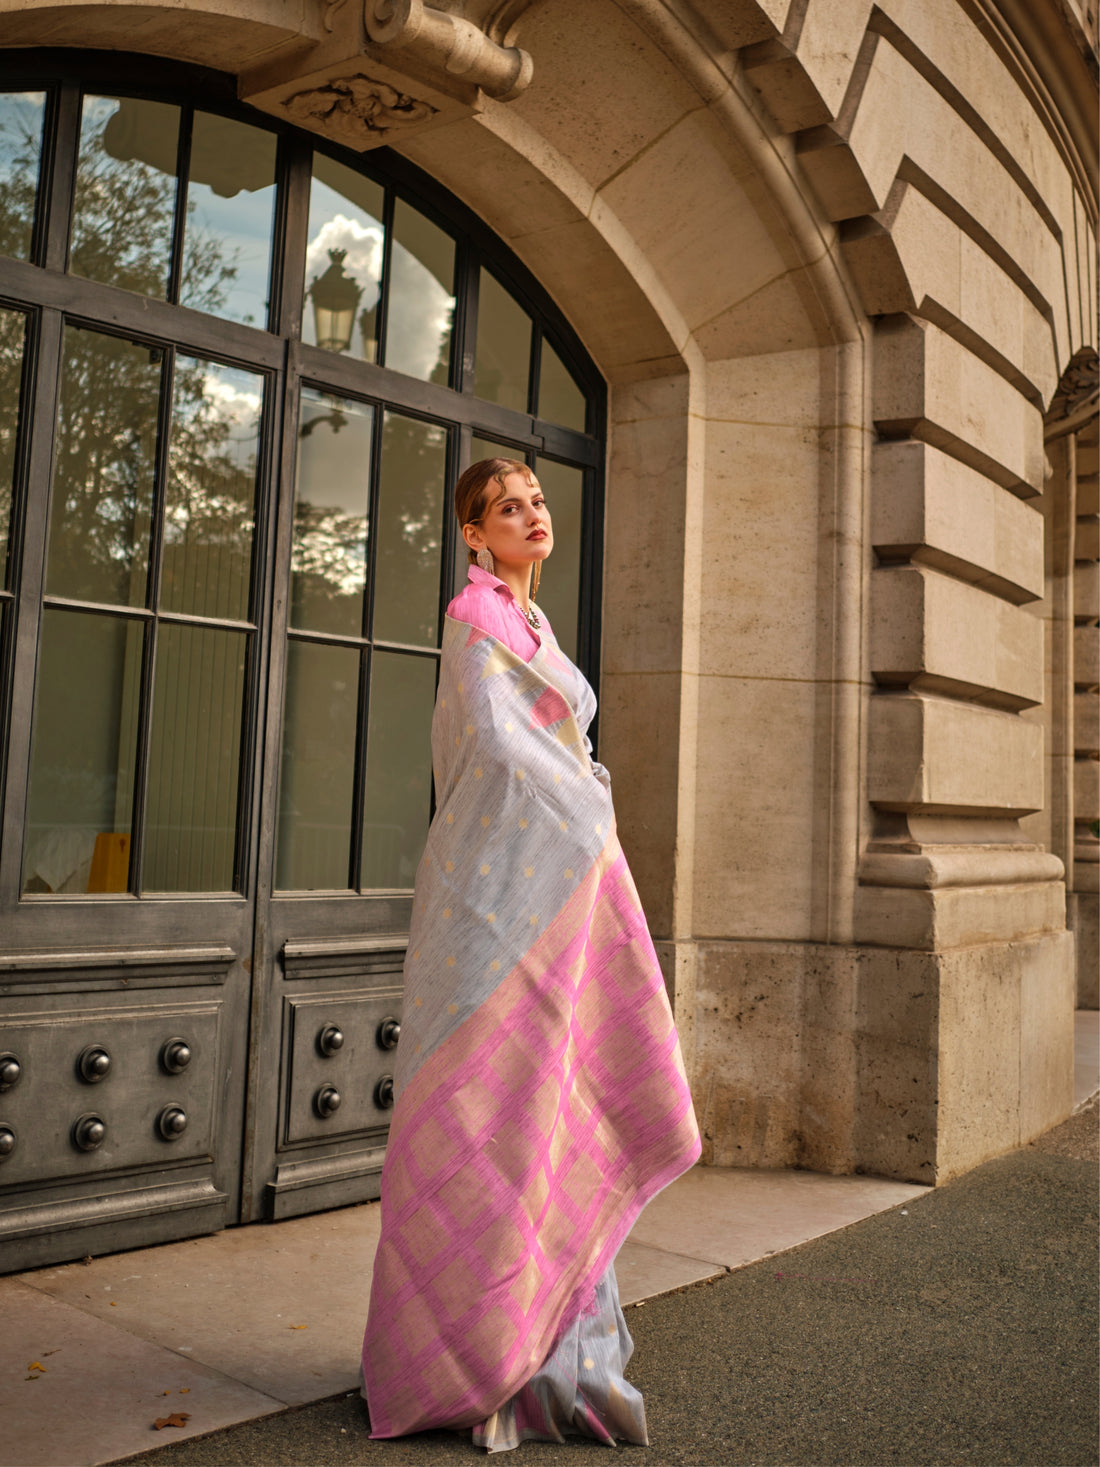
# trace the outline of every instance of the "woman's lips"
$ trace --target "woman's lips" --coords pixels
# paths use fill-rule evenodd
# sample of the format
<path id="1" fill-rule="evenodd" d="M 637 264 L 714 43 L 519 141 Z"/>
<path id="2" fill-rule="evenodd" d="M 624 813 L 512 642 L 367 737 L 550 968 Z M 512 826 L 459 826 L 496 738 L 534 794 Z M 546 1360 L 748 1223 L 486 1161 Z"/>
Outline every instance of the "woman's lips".
<path id="1" fill-rule="evenodd" d="M 527 536 L 527 540 L 541 540 L 547 538 L 547 531 L 539 529 L 532 532 Z"/>

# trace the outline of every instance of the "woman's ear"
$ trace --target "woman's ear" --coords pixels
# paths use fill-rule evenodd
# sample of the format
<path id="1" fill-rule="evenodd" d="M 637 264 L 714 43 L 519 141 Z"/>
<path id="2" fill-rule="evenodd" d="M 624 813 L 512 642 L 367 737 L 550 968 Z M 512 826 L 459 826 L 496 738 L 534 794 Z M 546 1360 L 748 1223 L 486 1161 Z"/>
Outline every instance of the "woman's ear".
<path id="1" fill-rule="evenodd" d="M 485 542 L 476 524 L 469 522 L 462 527 L 462 535 L 468 547 L 476 551 L 483 547 Z"/>

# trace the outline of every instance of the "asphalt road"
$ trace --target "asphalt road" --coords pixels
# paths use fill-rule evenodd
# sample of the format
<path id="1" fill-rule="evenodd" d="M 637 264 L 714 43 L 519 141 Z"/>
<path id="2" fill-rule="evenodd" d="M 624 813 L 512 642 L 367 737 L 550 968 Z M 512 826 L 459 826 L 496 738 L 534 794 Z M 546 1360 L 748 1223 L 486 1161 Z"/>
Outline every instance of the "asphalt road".
<path id="1" fill-rule="evenodd" d="M 1098 1462 L 1097 1279 L 1097 1106 L 1091 1107 L 1027 1148 L 995 1160 L 913 1202 L 776 1257 L 626 1311 L 637 1349 L 629 1374 L 646 1396 L 651 1447 L 620 1447 L 626 1466 L 889 1467 L 1095 1467 Z M 376 1464 L 380 1467 L 453 1467 L 485 1457 L 457 1433 L 435 1432 L 391 1442 L 370 1442 L 363 1403 L 350 1395 L 156 1449 L 127 1461 L 151 1467 L 321 1467 L 331 1464 Z M 526 1443 L 509 1461 L 539 1467 L 596 1467 L 609 1448 L 573 1438 L 565 1445 Z"/>

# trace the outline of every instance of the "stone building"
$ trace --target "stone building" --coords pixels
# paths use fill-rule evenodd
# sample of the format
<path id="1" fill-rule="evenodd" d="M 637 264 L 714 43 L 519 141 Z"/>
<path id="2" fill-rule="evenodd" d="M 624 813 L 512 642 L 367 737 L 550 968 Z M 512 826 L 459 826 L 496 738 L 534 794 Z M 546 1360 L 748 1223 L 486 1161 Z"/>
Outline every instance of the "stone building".
<path id="1" fill-rule="evenodd" d="M 4 806 L 0 870 L 0 1263 L 14 1268 L 377 1196 L 413 869 L 429 813 L 428 727 L 439 623 L 457 569 L 445 497 L 463 463 L 499 447 L 534 464 L 552 500 L 560 542 L 540 600 L 601 691 L 600 751 L 614 778 L 620 825 L 673 996 L 710 1162 L 942 1180 L 1034 1136 L 1070 1111 L 1074 1004 L 1096 1006 L 1098 866 L 1096 0 L 171 0 L 0 0 L 0 502 Z"/>

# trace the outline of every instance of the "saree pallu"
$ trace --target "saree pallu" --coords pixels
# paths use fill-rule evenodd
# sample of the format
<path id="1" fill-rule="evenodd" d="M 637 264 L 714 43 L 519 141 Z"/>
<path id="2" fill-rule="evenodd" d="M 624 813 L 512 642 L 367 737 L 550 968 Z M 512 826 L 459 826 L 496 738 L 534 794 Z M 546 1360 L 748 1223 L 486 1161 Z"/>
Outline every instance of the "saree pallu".
<path id="1" fill-rule="evenodd" d="M 396 1101 L 382 1180 L 382 1219 L 363 1354 L 363 1376 L 374 1438 L 487 1423 L 537 1373 L 569 1330 L 599 1311 L 598 1287 L 645 1202 L 698 1159 L 699 1139 L 671 1012 L 640 904 L 616 835 L 610 792 L 584 737 L 596 704 L 586 680 L 548 637 L 528 663 L 478 628 L 447 618 L 432 740 L 437 809 L 417 877 L 405 979 L 404 1013 L 395 1076 Z"/>

